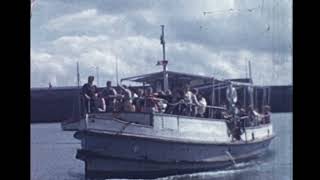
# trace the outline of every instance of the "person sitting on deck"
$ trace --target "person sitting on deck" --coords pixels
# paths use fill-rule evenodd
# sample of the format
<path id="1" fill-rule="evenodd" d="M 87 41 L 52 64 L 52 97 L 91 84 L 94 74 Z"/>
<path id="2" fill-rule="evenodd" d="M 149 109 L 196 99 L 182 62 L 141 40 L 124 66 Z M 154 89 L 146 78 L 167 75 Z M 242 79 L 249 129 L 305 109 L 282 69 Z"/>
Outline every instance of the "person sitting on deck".
<path id="1" fill-rule="evenodd" d="M 94 109 L 95 107 L 94 111 L 95 110 L 94 112 L 105 112 L 106 110 L 106 105 L 105 100 L 102 95 L 102 93 L 95 93 L 95 95 L 93 99 L 94 99 L 94 105 L 95 103 Z"/>
<path id="2" fill-rule="evenodd" d="M 224 110 L 221 111 L 222 119 L 230 120 L 232 117 L 232 116 L 228 111 L 224 109 Z"/>
<path id="3" fill-rule="evenodd" d="M 136 112 L 136 109 L 134 105 L 129 101 L 124 101 L 123 108 L 124 112 Z"/>
<path id="4" fill-rule="evenodd" d="M 131 91 L 132 97 L 132 102 L 133 100 L 133 99 L 138 97 L 138 96 L 135 89 L 133 87 L 129 87 L 127 88 Z"/>
<path id="5" fill-rule="evenodd" d="M 159 98 L 157 102 L 159 108 L 159 112 L 163 112 L 164 113 L 167 107 L 167 103 L 168 103 L 166 99 L 167 99 L 167 97 L 165 93 L 166 92 L 160 91 L 158 93 L 154 94 L 156 97 L 157 98 Z"/>
<path id="6" fill-rule="evenodd" d="M 248 112 L 247 112 L 249 119 L 251 127 L 252 126 L 257 126 L 259 122 L 259 113 L 255 110 L 254 109 L 252 105 L 251 104 L 248 108 Z"/>
<path id="7" fill-rule="evenodd" d="M 93 86 L 94 76 L 90 76 L 88 77 L 88 81 L 87 83 L 83 85 L 82 89 L 82 93 L 84 101 L 85 112 L 88 113 L 93 112 L 94 108 L 94 102 L 93 98 L 96 92 L 96 87 L 94 84 Z"/>
<path id="8" fill-rule="evenodd" d="M 158 102 L 157 103 L 157 98 L 154 96 L 152 87 L 148 87 L 146 91 L 144 104 L 143 111 L 144 112 L 152 113 L 153 112 L 159 112 L 160 108 Z"/>
<path id="9" fill-rule="evenodd" d="M 106 103 L 106 108 L 107 106 L 106 111 L 109 112 L 113 112 L 115 110 L 116 98 L 114 98 L 118 95 L 117 94 L 116 90 L 112 87 L 111 81 L 107 81 L 106 84 L 106 88 L 104 88 L 102 92 L 102 96 L 104 99 Z"/>
<path id="10" fill-rule="evenodd" d="M 241 125 L 242 127 L 246 127 L 250 126 L 249 118 L 245 110 L 245 109 L 240 107 L 239 118 L 240 116 Z"/>
<path id="11" fill-rule="evenodd" d="M 270 112 L 270 106 L 266 105 L 268 106 L 264 106 L 263 110 L 262 121 L 263 124 L 267 124 L 270 123 L 270 118 L 271 120 L 270 115 L 271 117 Z"/>

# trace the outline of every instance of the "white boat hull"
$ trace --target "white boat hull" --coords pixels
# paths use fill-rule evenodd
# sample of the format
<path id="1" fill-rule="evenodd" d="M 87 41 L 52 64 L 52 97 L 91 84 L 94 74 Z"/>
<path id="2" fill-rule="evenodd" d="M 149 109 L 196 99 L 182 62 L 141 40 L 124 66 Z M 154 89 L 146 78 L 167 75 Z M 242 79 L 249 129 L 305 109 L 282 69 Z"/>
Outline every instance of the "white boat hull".
<path id="1" fill-rule="evenodd" d="M 104 113 L 88 116 L 85 121 L 81 121 L 80 130 L 75 133 L 75 138 L 80 139 L 82 148 L 77 153 L 77 158 L 85 162 L 86 170 L 86 174 L 93 177 L 136 178 L 149 178 L 194 172 L 210 170 L 223 167 L 258 156 L 266 152 L 270 143 L 274 136 L 271 124 L 246 129 L 246 134 L 242 136 L 242 141 L 232 141 L 227 129 L 226 123 L 220 120 L 198 119 L 187 117 L 171 116 L 167 119 L 165 115 L 153 115 L 149 117 L 145 114 L 136 114 L 135 124 L 127 120 L 125 115 L 115 117 L 111 114 Z"/>

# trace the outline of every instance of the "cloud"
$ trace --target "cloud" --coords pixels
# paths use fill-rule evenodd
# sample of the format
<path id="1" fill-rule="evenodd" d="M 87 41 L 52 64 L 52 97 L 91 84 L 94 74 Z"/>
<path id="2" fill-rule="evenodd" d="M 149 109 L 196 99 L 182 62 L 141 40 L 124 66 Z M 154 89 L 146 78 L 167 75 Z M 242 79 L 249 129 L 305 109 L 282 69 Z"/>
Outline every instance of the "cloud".
<path id="1" fill-rule="evenodd" d="M 63 15 L 63 16 L 50 20 L 46 26 L 45 26 L 49 31 L 53 31 L 65 33 L 84 33 L 82 34 L 103 33 L 104 31 L 108 31 L 110 33 L 116 33 L 118 30 L 115 28 L 109 28 L 119 26 L 125 18 L 122 16 L 116 16 L 104 14 L 100 15 L 97 11 L 96 9 L 87 9 L 89 10 L 84 10 L 78 13 L 72 14 Z M 122 26 L 122 31 L 124 30 L 124 26 Z"/>
<path id="2" fill-rule="evenodd" d="M 273 3 L 266 0 L 262 6 L 261 1 L 220 1 L 214 0 L 192 1 L 185 2 L 180 0 L 172 1 L 161 0 L 157 1 L 128 1 L 124 0 L 116 1 L 70 1 L 60 0 L 55 2 L 42 0 L 38 8 L 34 9 L 32 24 L 31 77 L 32 87 L 47 86 L 49 81 L 58 86 L 76 85 L 76 62 L 80 62 L 81 81 L 85 82 L 89 74 L 96 74 L 95 66 L 99 66 L 100 86 L 108 79 L 115 81 L 115 61 L 118 59 L 120 77 L 149 73 L 162 70 L 154 64 L 162 58 L 162 51 L 159 39 L 160 35 L 160 25 L 165 24 L 166 53 L 169 60 L 169 70 L 205 75 L 215 76 L 219 78 L 234 78 L 245 77 L 247 61 L 251 59 L 254 81 L 259 84 L 292 84 L 292 71 L 291 38 L 292 28 L 291 1 L 284 1 Z M 239 13 L 228 13 L 230 9 L 240 9 Z M 248 9 L 258 7 L 254 12 L 249 12 Z M 213 13 L 204 15 L 204 11 Z M 45 7 L 46 11 L 40 9 Z"/>
<path id="3" fill-rule="evenodd" d="M 144 73 L 149 73 L 162 70 L 161 68 L 155 65 L 157 60 L 161 59 L 161 49 L 158 39 L 151 39 L 140 36 L 125 37 L 115 40 L 111 45 L 109 37 L 103 36 L 91 37 L 89 36 L 70 36 L 66 37 L 62 37 L 53 42 L 50 47 L 52 53 L 40 53 L 32 51 L 32 73 L 41 74 L 46 74 L 46 76 L 32 81 L 33 84 L 39 84 L 46 85 L 49 79 L 58 85 L 75 85 L 75 72 L 76 62 L 80 62 L 81 78 L 82 82 L 86 81 L 87 76 L 91 74 L 96 75 L 95 66 L 99 66 L 100 76 L 100 86 L 106 81 L 111 79 L 115 84 L 115 69 L 116 59 L 118 60 L 119 74 L 120 78 L 137 75 Z M 169 70 L 202 75 L 214 76 L 220 79 L 244 77 L 248 58 L 252 60 L 253 68 L 253 76 L 256 83 L 261 84 L 273 84 L 285 81 L 290 82 L 290 74 L 282 73 L 284 69 L 271 69 L 275 65 L 270 59 L 269 55 L 259 53 L 255 54 L 248 51 L 235 51 L 216 53 L 209 50 L 196 44 L 186 43 L 188 44 L 175 43 L 168 45 Z M 290 64 L 285 64 L 288 73 L 292 71 Z M 280 78 L 272 75 L 273 70 L 277 74 L 281 74 Z"/>

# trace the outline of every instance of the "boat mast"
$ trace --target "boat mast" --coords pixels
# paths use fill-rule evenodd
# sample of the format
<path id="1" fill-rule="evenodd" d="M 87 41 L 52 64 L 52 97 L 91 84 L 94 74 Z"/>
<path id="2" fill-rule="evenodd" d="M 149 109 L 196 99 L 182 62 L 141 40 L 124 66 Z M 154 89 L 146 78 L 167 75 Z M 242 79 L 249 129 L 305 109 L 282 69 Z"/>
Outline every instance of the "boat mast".
<path id="1" fill-rule="evenodd" d="M 79 62 L 77 62 L 77 83 L 78 89 L 80 86 L 80 79 L 79 66 Z"/>
<path id="2" fill-rule="evenodd" d="M 163 78 L 164 80 L 163 85 L 163 89 L 165 92 L 168 88 L 168 80 L 167 69 L 167 65 L 168 61 L 166 60 L 165 49 L 164 33 L 164 25 L 161 25 L 162 31 L 161 38 L 160 36 L 160 41 L 162 45 L 163 55 L 163 59 L 161 65 L 162 63 L 163 69 Z"/>
<path id="3" fill-rule="evenodd" d="M 251 68 L 251 62 L 249 60 L 248 62 L 249 74 L 250 82 L 253 83 L 252 79 Z"/>
<path id="4" fill-rule="evenodd" d="M 97 84 L 99 87 L 99 67 L 98 66 L 94 67 L 96 68 L 96 72 L 97 80 Z"/>
<path id="5" fill-rule="evenodd" d="M 215 80 L 213 76 L 212 81 L 212 89 L 211 102 L 212 106 L 215 106 Z M 210 112 L 211 116 L 209 117 L 214 118 L 214 112 L 212 108 Z"/>
<path id="6" fill-rule="evenodd" d="M 252 62 L 248 61 L 248 65 L 249 75 L 250 82 L 251 84 L 249 93 L 250 95 L 250 105 L 254 107 L 254 93 L 253 95 L 254 91 L 254 87 L 252 86 L 253 84 L 252 78 L 251 67 L 251 63 Z"/>
<path id="7" fill-rule="evenodd" d="M 118 76 L 118 60 L 116 56 L 116 81 L 117 85 L 119 85 Z"/>

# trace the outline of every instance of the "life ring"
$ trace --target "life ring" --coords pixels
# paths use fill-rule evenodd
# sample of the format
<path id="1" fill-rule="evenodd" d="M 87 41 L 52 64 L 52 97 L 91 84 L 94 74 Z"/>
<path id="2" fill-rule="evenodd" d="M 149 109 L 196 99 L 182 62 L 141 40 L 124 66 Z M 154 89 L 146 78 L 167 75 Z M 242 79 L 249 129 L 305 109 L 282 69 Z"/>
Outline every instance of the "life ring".
<path id="1" fill-rule="evenodd" d="M 230 103 L 236 103 L 237 101 L 237 92 L 235 88 L 231 86 L 229 86 L 229 88 L 227 90 L 227 98 Z"/>

